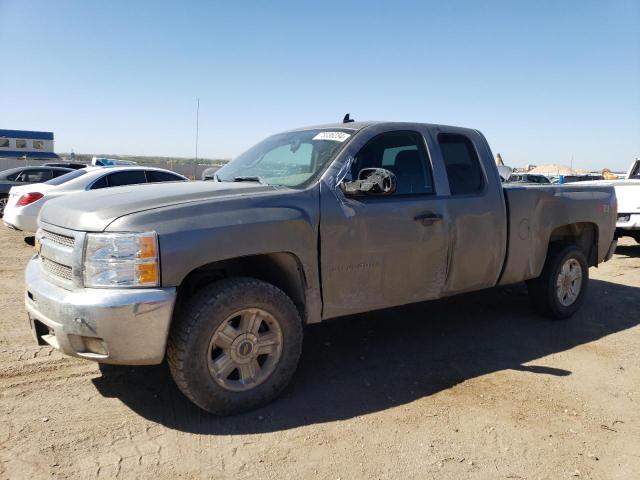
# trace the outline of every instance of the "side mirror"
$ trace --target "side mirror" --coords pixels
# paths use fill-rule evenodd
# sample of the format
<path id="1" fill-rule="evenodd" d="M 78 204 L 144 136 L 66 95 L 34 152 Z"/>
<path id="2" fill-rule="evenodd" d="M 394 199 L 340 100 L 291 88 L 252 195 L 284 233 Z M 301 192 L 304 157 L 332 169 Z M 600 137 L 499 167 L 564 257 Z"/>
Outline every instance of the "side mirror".
<path id="1" fill-rule="evenodd" d="M 341 187 L 345 195 L 352 196 L 360 196 L 369 195 L 384 196 L 393 194 L 396 190 L 397 182 L 395 174 L 388 170 L 381 168 L 365 168 L 360 171 L 357 180 L 342 183 Z"/>

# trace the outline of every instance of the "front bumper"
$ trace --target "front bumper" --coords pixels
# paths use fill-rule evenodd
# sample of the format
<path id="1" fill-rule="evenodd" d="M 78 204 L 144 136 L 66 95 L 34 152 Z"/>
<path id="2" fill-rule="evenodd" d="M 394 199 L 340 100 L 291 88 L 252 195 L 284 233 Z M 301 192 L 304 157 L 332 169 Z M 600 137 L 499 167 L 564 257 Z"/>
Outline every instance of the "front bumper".
<path id="1" fill-rule="evenodd" d="M 106 363 L 133 365 L 146 365 L 162 363 L 176 296 L 176 288 L 132 289 L 93 289 L 87 288 L 68 290 L 50 283 L 41 267 L 39 256 L 34 256 L 29 262 L 25 273 L 26 289 L 25 301 L 32 331 L 39 344 L 48 344 L 69 355 Z"/>

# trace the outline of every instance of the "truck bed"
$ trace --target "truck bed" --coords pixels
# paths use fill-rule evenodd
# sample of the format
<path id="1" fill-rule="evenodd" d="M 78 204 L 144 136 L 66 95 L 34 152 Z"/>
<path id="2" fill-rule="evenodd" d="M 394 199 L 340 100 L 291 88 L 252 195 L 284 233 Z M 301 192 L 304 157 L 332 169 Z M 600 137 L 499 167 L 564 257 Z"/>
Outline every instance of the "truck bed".
<path id="1" fill-rule="evenodd" d="M 577 229 L 590 229 L 596 237 L 597 248 L 590 251 L 587 258 L 590 265 L 596 265 L 605 259 L 614 233 L 616 216 L 610 213 L 616 209 L 615 190 L 610 183 L 599 185 L 587 185 L 577 183 L 564 185 L 526 185 L 504 184 L 503 188 L 509 221 L 507 254 L 502 274 L 498 283 L 503 285 L 538 277 L 542 270 L 550 241 L 559 239 Z"/>

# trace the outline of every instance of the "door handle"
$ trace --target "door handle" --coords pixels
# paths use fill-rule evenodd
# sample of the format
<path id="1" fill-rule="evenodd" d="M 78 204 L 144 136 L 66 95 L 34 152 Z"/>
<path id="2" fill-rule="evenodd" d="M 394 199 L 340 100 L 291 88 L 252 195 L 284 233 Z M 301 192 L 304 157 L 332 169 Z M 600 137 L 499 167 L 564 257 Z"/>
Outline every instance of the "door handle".
<path id="1" fill-rule="evenodd" d="M 414 217 L 414 221 L 420 221 L 423 225 L 427 226 L 431 225 L 436 222 L 442 221 L 444 217 L 440 214 L 438 214 L 431 212 L 425 212 Z"/>

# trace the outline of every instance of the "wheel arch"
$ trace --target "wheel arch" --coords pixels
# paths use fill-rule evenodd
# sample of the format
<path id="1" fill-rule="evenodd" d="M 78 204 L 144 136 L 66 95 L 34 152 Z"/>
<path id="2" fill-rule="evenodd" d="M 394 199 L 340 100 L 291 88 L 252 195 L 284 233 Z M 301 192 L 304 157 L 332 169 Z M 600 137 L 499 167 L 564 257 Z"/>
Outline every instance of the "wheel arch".
<path id="1" fill-rule="evenodd" d="M 556 227 L 550 234 L 546 255 L 548 255 L 549 249 L 555 244 L 561 243 L 566 244 L 572 244 L 578 246 L 586 257 L 588 266 L 597 266 L 598 260 L 598 228 L 597 224 L 590 222 L 577 222 Z"/>
<path id="2" fill-rule="evenodd" d="M 178 305 L 186 300 L 203 287 L 223 278 L 238 277 L 252 277 L 270 283 L 282 290 L 292 300 L 299 312 L 304 323 L 313 323 L 316 319 L 314 297 L 308 283 L 302 263 L 295 254 L 288 252 L 273 252 L 273 253 L 249 255 L 211 262 L 200 266 L 188 273 L 178 287 Z"/>

